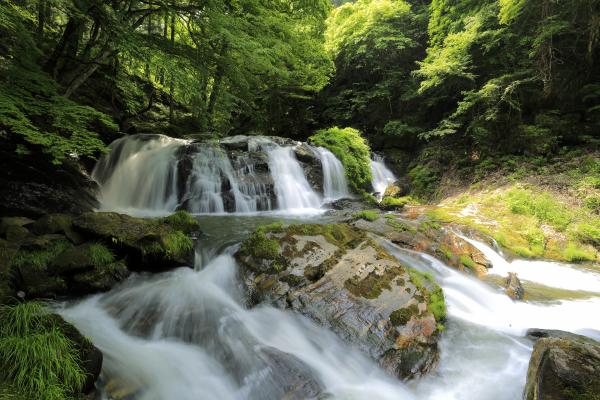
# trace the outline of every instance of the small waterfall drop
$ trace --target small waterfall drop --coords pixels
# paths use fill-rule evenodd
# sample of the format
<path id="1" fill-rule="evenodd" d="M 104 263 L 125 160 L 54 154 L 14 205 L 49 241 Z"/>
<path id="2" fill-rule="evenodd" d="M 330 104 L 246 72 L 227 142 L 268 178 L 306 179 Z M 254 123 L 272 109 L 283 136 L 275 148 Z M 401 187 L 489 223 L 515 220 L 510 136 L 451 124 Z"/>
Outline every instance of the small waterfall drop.
<path id="1" fill-rule="evenodd" d="M 110 153 L 104 156 L 96 165 L 91 175 L 101 186 L 99 200 L 103 209 L 118 210 L 138 209 L 156 212 L 169 212 L 174 211 L 178 203 L 177 194 L 177 181 L 178 171 L 177 152 L 186 145 L 186 141 L 161 135 L 136 135 L 118 139 L 109 146 Z"/>
<path id="2" fill-rule="evenodd" d="M 372 181 L 372 185 L 374 190 L 378 195 L 380 199 L 382 198 L 386 189 L 388 185 L 394 183 L 397 179 L 393 173 L 386 167 L 383 157 L 374 153 L 373 154 L 371 163 Z"/>
<path id="3" fill-rule="evenodd" d="M 315 150 L 318 155 L 321 162 L 323 174 L 323 187 L 324 201 L 328 202 L 343 198 L 349 197 L 348 185 L 346 179 L 345 170 L 341 162 L 336 158 L 334 154 L 330 151 L 322 147 L 317 147 Z"/>
<path id="4" fill-rule="evenodd" d="M 321 205 L 321 200 L 319 196 L 312 188 L 308 182 L 304 173 L 297 160 L 291 147 L 283 147 L 275 144 L 267 145 L 266 151 L 269 159 L 269 167 L 273 178 L 279 209 L 291 211 L 298 211 L 314 209 L 315 210 L 319 209 Z"/>
<path id="5" fill-rule="evenodd" d="M 233 202 L 236 212 L 245 213 L 257 211 L 257 205 L 256 196 L 249 196 L 242 193 L 238 185 L 238 177 L 233 168 L 229 159 L 223 150 L 219 148 L 202 147 L 196 154 L 193 159 L 192 173 L 189 178 L 186 199 L 190 211 L 196 213 L 222 213 L 226 212 L 225 201 Z"/>

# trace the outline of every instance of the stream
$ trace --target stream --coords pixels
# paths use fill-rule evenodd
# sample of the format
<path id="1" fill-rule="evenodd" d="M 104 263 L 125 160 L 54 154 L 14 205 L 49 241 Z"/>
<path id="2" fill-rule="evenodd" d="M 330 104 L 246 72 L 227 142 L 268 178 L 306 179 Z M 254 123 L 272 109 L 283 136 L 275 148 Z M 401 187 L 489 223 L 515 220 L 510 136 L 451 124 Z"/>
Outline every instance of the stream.
<path id="1" fill-rule="evenodd" d="M 281 399 L 292 385 L 305 384 L 299 377 L 307 377 L 326 394 L 318 398 L 345 399 L 395 399 L 514 400 L 521 399 L 533 343 L 524 336 L 528 328 L 560 329 L 600 338 L 600 273 L 564 264 L 521 260 L 508 261 L 490 246 L 468 239 L 494 263 L 490 275 L 506 276 L 508 272 L 518 272 L 524 283 L 584 293 L 580 296 L 554 297 L 533 301 L 512 301 L 499 287 L 464 274 L 427 255 L 400 248 L 382 239 L 387 250 L 404 264 L 433 275 L 443 289 L 449 314 L 440 343 L 441 358 L 437 371 L 422 379 L 404 383 L 387 375 L 372 360 L 314 322 L 295 313 L 264 305 L 248 309 L 233 255 L 241 242 L 258 225 L 276 221 L 326 223 L 336 220 L 322 212 L 323 199 L 348 195 L 343 173 L 329 154 L 316 151 L 328 166 L 323 181 L 328 182 L 325 196 L 312 190 L 289 147 L 259 143 L 267 149 L 266 161 L 273 169 L 275 201 L 267 201 L 268 183 L 261 187 L 252 168 L 238 169 L 218 151 L 199 150 L 203 156 L 195 164 L 182 192 L 175 181 L 177 166 L 170 162 L 184 143 L 161 140 L 141 143 L 125 143 L 119 154 L 135 155 L 124 160 L 115 160 L 114 152 L 95 172 L 103 183 L 103 203 L 107 209 L 130 209 L 142 214 L 170 213 L 183 200 L 177 195 L 191 199 L 203 233 L 197 244 L 195 266 L 154 275 L 135 274 L 110 292 L 63 305 L 61 313 L 105 354 L 100 386 L 104 397 L 142 400 L 233 399 Z M 237 201 L 232 213 L 227 214 L 220 180 L 229 173 L 229 191 Z M 153 176 L 137 176 L 146 165 L 153 170 Z"/>

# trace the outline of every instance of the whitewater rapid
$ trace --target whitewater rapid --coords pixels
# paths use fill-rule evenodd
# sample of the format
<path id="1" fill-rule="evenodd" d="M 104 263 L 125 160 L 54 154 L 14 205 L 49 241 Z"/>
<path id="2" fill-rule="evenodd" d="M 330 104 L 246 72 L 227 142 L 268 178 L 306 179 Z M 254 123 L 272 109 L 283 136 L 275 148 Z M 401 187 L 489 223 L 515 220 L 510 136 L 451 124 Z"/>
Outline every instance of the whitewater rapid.
<path id="1" fill-rule="evenodd" d="M 198 269 L 185 268 L 154 276 L 135 276 L 111 292 L 66 305 L 61 312 L 100 348 L 105 356 L 102 378 L 112 384 L 122 382 L 138 400 L 189 399 L 280 399 L 287 381 L 273 357 L 291 356 L 306 368 L 305 372 L 334 399 L 391 399 L 514 400 L 521 399 L 532 343 L 523 336 L 528 328 L 550 328 L 595 335 L 600 331 L 600 320 L 594 317 L 600 309 L 600 295 L 586 300 L 558 300 L 548 303 L 514 302 L 499 289 L 452 269 L 430 256 L 401 249 L 388 242 L 382 244 L 404 264 L 433 275 L 444 290 L 448 311 L 448 320 L 440 342 L 441 361 L 436 372 L 418 381 L 404 383 L 388 376 L 372 361 L 324 328 L 299 315 L 267 306 L 247 309 L 236 273 L 237 265 L 232 255 L 238 243 L 257 221 L 250 217 L 228 220 L 224 217 L 203 217 L 208 236 L 201 244 L 206 250 L 205 262 L 197 262 Z M 501 272 L 506 261 L 492 249 L 474 241 Z M 523 269 L 534 268 L 535 262 L 519 260 Z M 227 232 L 226 226 L 243 227 L 244 232 Z M 588 279 L 598 282 L 600 274 L 589 271 Z M 557 263 L 568 274 L 571 267 Z"/>

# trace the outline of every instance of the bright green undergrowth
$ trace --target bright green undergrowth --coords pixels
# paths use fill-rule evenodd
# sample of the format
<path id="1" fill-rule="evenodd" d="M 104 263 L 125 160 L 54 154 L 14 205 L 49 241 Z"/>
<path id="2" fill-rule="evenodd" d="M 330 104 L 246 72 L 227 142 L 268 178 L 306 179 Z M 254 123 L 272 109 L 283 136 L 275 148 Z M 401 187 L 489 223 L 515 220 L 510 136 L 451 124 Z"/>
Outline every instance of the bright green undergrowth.
<path id="1" fill-rule="evenodd" d="M 98 268 L 106 266 L 114 262 L 115 261 L 115 257 L 112 251 L 102 244 L 100 243 L 92 243 L 89 248 L 89 254 L 92 265 Z"/>
<path id="2" fill-rule="evenodd" d="M 354 214 L 355 217 L 359 219 L 363 219 L 369 221 L 374 221 L 378 219 L 379 217 L 379 213 L 375 211 L 371 210 L 364 210 Z"/>
<path id="3" fill-rule="evenodd" d="M 16 267 L 27 266 L 32 266 L 41 270 L 45 269 L 50 262 L 58 255 L 71 246 L 71 244 L 66 240 L 60 240 L 53 243 L 49 246 L 43 249 L 37 250 L 19 250 L 12 260 L 12 265 Z"/>
<path id="4" fill-rule="evenodd" d="M 343 164 L 349 184 L 354 192 L 358 193 L 362 193 L 371 191 L 371 182 L 372 178 L 371 169 L 370 149 L 367 143 L 358 130 L 351 128 L 343 128 L 334 127 L 317 131 L 309 140 L 312 144 L 326 148 L 334 154 L 340 161 Z"/>
<path id="5" fill-rule="evenodd" d="M 598 246 L 600 246 L 600 217 L 586 208 L 573 203 L 568 204 L 551 193 L 538 188 L 519 185 L 513 185 L 507 188 L 489 192 L 480 192 L 448 200 L 440 207 L 428 212 L 429 217 L 435 220 L 447 222 L 456 222 L 474 227 L 490 235 L 503 247 L 520 257 L 529 258 L 544 258 L 572 262 L 596 261 L 598 254 Z M 471 209 L 476 211 L 467 213 L 463 211 Z"/>
<path id="6" fill-rule="evenodd" d="M 80 365 L 80 359 L 74 343 L 64 335 L 57 325 L 56 321 L 41 304 L 32 302 L 0 306 L 0 387 L 4 387 L 4 394 L 7 398 L 20 399 L 57 400 L 71 399 L 82 389 L 85 379 L 85 374 Z"/>
<path id="7" fill-rule="evenodd" d="M 385 196 L 380 203 L 380 206 L 385 209 L 394 209 L 401 208 L 408 204 L 412 202 L 412 199 L 408 196 L 397 198 L 389 196 Z"/>

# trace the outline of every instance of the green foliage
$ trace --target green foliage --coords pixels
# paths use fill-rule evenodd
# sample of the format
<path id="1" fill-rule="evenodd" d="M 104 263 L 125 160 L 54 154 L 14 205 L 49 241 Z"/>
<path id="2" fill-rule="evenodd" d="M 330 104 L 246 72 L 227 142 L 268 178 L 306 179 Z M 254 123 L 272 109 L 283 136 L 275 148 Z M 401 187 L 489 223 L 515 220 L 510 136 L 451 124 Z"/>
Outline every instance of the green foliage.
<path id="1" fill-rule="evenodd" d="M 596 261 L 596 253 L 593 249 L 589 249 L 579 246 L 574 243 L 569 243 L 564 250 L 563 255 L 565 260 L 573 262 L 592 261 Z"/>
<path id="2" fill-rule="evenodd" d="M 417 165 L 409 171 L 409 175 L 411 182 L 411 191 L 414 196 L 425 199 L 432 197 L 436 190 L 439 179 L 437 175 L 432 169 L 425 165 Z"/>
<path id="3" fill-rule="evenodd" d="M 41 304 L 31 302 L 11 306 L 7 305 L 0 306 L 0 385 L 8 387 L 9 392 L 17 398 L 22 398 L 46 400 L 58 400 L 69 399 L 81 391 L 85 378 L 85 374 L 81 367 L 81 362 L 74 343 L 64 335 L 56 321 Z"/>
<path id="4" fill-rule="evenodd" d="M 68 248 L 72 246 L 67 240 L 58 240 L 43 249 L 37 250 L 19 250 L 12 260 L 12 265 L 16 267 L 27 266 L 32 266 L 40 270 L 44 270 L 52 260 Z"/>
<path id="5" fill-rule="evenodd" d="M 385 196 L 380 203 L 380 206 L 385 209 L 396 209 L 401 208 L 408 204 L 413 200 L 408 196 L 397 198 L 389 196 Z"/>
<path id="6" fill-rule="evenodd" d="M 241 250 L 242 252 L 253 256 L 258 259 L 274 260 L 278 258 L 281 251 L 281 248 L 277 240 L 273 239 L 267 237 L 265 229 L 269 228 L 259 228 L 253 232 L 247 240 L 243 244 Z"/>
<path id="7" fill-rule="evenodd" d="M 97 268 L 101 268 L 113 263 L 115 261 L 115 257 L 112 251 L 102 244 L 100 243 L 92 243 L 89 248 L 89 253 L 90 259 L 93 265 Z"/>
<path id="8" fill-rule="evenodd" d="M 526 189 L 514 188 L 506 193 L 506 201 L 512 213 L 534 216 L 542 223 L 547 224 L 561 231 L 565 230 L 572 220 L 572 216 L 570 210 L 562 204 L 554 199 L 549 193 L 542 193 L 538 194 Z"/>
<path id="9" fill-rule="evenodd" d="M 163 238 L 162 243 L 164 250 L 170 257 L 175 258 L 181 258 L 188 254 L 193 250 L 193 241 L 184 233 L 180 231 L 175 231 L 170 233 L 169 233 Z"/>
<path id="10" fill-rule="evenodd" d="M 160 219 L 160 222 L 166 224 L 170 226 L 174 229 L 184 232 L 192 232 L 200 230 L 200 224 L 191 214 L 184 210 L 179 210 L 173 214 L 166 217 Z"/>
<path id="11" fill-rule="evenodd" d="M 375 211 L 371 210 L 364 210 L 354 214 L 354 217 L 359 219 L 363 219 L 369 221 L 374 221 L 378 219 L 379 217 L 379 213 Z"/>
<path id="12" fill-rule="evenodd" d="M 422 293 L 427 294 L 427 308 L 434 316 L 437 322 L 443 322 L 446 317 L 446 308 L 445 301 L 442 289 L 435 281 L 432 275 L 426 272 L 421 272 L 412 268 L 408 270 L 411 281 Z M 428 286 L 432 289 L 427 289 Z"/>
<path id="13" fill-rule="evenodd" d="M 371 180 L 372 178 L 370 165 L 371 161 L 370 156 L 370 148 L 358 130 L 351 128 L 343 128 L 334 127 L 328 129 L 320 130 L 308 139 L 312 144 L 326 148 L 332 152 L 342 163 L 350 186 L 355 192 L 359 193 L 371 190 Z"/>

